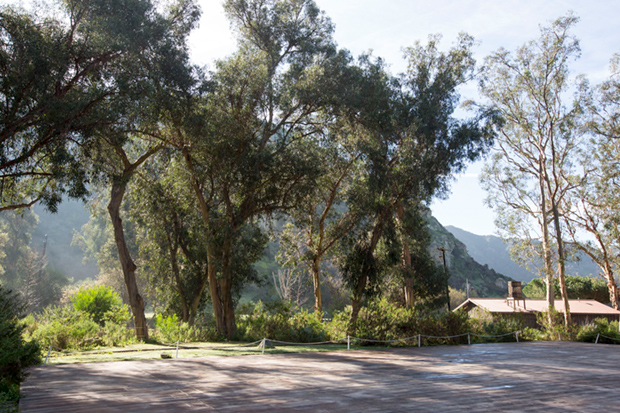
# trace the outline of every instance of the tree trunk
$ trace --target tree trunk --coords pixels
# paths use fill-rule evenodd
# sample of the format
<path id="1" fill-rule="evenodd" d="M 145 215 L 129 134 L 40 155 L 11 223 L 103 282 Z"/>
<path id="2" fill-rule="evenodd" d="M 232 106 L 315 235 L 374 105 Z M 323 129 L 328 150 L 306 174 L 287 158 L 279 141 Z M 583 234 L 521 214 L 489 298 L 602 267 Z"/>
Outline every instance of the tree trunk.
<path id="1" fill-rule="evenodd" d="M 613 276 L 613 272 L 609 265 L 610 264 L 606 264 L 606 269 L 604 272 L 604 276 L 607 282 L 610 298 L 610 302 L 613 308 L 619 311 L 619 295 L 617 286 L 615 280 Z"/>
<path id="2" fill-rule="evenodd" d="M 210 292 L 216 324 L 216 328 L 219 334 L 228 338 L 231 338 L 236 328 L 234 316 L 234 308 L 231 295 L 231 282 L 227 282 L 226 278 L 230 269 L 229 265 L 223 262 L 222 277 L 218 277 L 215 266 L 216 258 L 215 249 L 211 241 L 207 247 L 208 253 L 208 279 Z M 206 199 L 198 182 L 189 150 L 186 147 L 183 151 L 184 158 L 190 174 L 190 181 L 199 202 L 201 213 L 205 227 L 209 232 L 212 227 L 210 220 L 210 207 Z"/>
<path id="3" fill-rule="evenodd" d="M 209 254 L 208 261 L 208 276 L 210 293 L 216 325 L 216 330 L 220 335 L 225 336 L 226 334 L 226 326 L 223 314 L 224 312 L 222 302 L 220 298 L 218 281 L 216 271 L 212 254 Z"/>
<path id="4" fill-rule="evenodd" d="M 364 297 L 364 295 L 368 281 L 368 274 L 371 269 L 367 267 L 374 259 L 374 252 L 382 234 L 383 222 L 383 215 L 380 213 L 375 224 L 370 242 L 366 251 L 366 257 L 360 270 L 360 273 L 357 284 L 353 292 L 352 303 L 352 311 L 347 330 L 349 335 L 354 335 L 356 330 L 355 325 L 357 321 Z"/>
<path id="5" fill-rule="evenodd" d="M 232 338 L 236 330 L 236 327 L 234 311 L 234 303 L 232 297 L 232 290 L 233 276 L 231 268 L 231 260 L 233 244 L 234 230 L 224 241 L 222 255 L 222 276 L 219 282 L 221 287 L 220 290 L 226 330 L 225 334 L 228 339 Z"/>
<path id="6" fill-rule="evenodd" d="M 568 327 L 571 323 L 570 305 L 569 304 L 565 276 L 565 255 L 564 246 L 560 224 L 559 212 L 554 200 L 552 202 L 552 208 L 556 237 L 558 257 L 559 283 L 560 282 L 561 293 L 564 305 L 564 316 L 565 326 Z"/>
<path id="7" fill-rule="evenodd" d="M 189 322 L 190 316 L 189 308 L 187 298 L 185 294 L 180 276 L 180 271 L 178 266 L 177 257 L 177 247 L 173 243 L 169 236 L 167 238 L 169 248 L 172 271 L 179 296 L 180 297 L 182 313 L 182 322 Z"/>
<path id="8" fill-rule="evenodd" d="M 553 282 L 553 273 L 551 251 L 549 235 L 546 194 L 544 177 L 545 163 L 542 154 L 539 159 L 539 169 L 538 174 L 541 200 L 540 201 L 541 214 L 540 223 L 542 234 L 543 262 L 545 275 L 546 289 L 546 298 L 548 305 L 548 321 L 550 325 L 553 321 L 551 312 L 555 307 L 554 303 L 555 299 L 555 294 Z"/>
<path id="9" fill-rule="evenodd" d="M 411 256 L 408 239 L 404 229 L 404 218 L 405 210 L 402 203 L 398 202 L 396 210 L 397 221 L 400 227 L 402 250 L 402 264 L 404 268 L 404 286 L 405 304 L 406 308 L 412 308 L 414 304 L 415 296 L 413 281 L 411 277 L 413 267 L 412 264 Z"/>
<path id="10" fill-rule="evenodd" d="M 313 261 L 311 270 L 312 274 L 314 290 L 315 302 L 314 310 L 318 313 L 322 313 L 322 301 L 320 273 L 320 258 L 316 257 Z"/>
<path id="11" fill-rule="evenodd" d="M 193 326 L 195 321 L 196 316 L 200 302 L 201 297 L 205 287 L 208 281 L 208 274 L 204 274 L 202 278 L 199 286 L 193 297 L 192 301 L 190 305 L 189 319 L 188 323 Z"/>
<path id="12" fill-rule="evenodd" d="M 139 292 L 136 279 L 135 272 L 137 268 L 130 255 L 126 242 L 120 212 L 121 203 L 126 189 L 126 176 L 113 182 L 108 210 L 114 230 L 115 241 L 117 248 L 127 290 L 131 309 L 134 317 L 134 321 L 136 337 L 141 340 L 148 340 L 148 329 L 144 309 L 144 302 Z"/>
<path id="13" fill-rule="evenodd" d="M 367 281 L 367 275 L 360 275 L 352 298 L 352 310 L 351 315 L 347 329 L 347 333 L 350 335 L 355 335 L 356 331 L 356 325 L 360 310 L 362 305 L 364 289 L 365 289 Z"/>

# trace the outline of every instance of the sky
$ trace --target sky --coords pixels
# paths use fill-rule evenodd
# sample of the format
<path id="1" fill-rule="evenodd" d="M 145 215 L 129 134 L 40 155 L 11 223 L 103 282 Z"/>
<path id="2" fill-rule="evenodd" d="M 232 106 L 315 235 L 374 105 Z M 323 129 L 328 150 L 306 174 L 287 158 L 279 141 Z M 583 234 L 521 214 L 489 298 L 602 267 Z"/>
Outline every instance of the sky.
<path id="1" fill-rule="evenodd" d="M 317 4 L 331 19 L 335 26 L 334 38 L 340 47 L 350 50 L 354 56 L 370 51 L 388 62 L 393 75 L 405 70 L 405 63 L 402 57 L 402 48 L 412 45 L 416 41 L 426 42 L 430 34 L 443 34 L 441 49 L 447 50 L 460 32 L 467 32 L 480 43 L 474 50 L 478 62 L 482 62 L 484 57 L 501 47 L 511 51 L 539 36 L 539 28 L 571 11 L 581 19 L 572 32 L 581 41 L 581 58 L 570 65 L 573 74 L 585 74 L 593 85 L 608 77 L 609 62 L 614 53 L 620 53 L 620 28 L 617 20 L 620 15 L 620 1 L 592 0 L 407 0 L 315 0 Z M 451 225 L 479 235 L 495 235 L 494 212 L 485 205 L 486 192 L 480 188 L 479 175 L 484 161 L 480 161 L 471 165 L 451 183 L 451 194 L 446 200 L 434 200 L 431 206 L 433 214 L 444 226 Z M 197 64 L 213 67 L 214 60 L 226 57 L 234 51 L 236 42 L 219 0 L 200 0 L 203 13 L 199 27 L 190 37 L 192 60 Z M 461 89 L 462 99 L 480 100 L 474 83 Z"/>

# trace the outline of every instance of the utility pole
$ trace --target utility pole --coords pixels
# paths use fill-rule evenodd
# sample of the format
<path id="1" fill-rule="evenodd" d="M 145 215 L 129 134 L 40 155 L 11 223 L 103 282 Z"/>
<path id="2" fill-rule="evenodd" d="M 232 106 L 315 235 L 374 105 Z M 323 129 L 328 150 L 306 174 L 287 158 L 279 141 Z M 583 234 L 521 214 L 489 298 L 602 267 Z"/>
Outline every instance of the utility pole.
<path id="1" fill-rule="evenodd" d="M 447 276 L 446 281 L 446 291 L 447 303 L 448 311 L 451 311 L 450 305 L 449 286 L 448 282 L 449 276 L 447 268 L 446 259 L 445 252 L 446 254 L 447 249 L 443 247 L 441 247 L 437 250 L 441 251 L 443 260 L 444 270 Z"/>

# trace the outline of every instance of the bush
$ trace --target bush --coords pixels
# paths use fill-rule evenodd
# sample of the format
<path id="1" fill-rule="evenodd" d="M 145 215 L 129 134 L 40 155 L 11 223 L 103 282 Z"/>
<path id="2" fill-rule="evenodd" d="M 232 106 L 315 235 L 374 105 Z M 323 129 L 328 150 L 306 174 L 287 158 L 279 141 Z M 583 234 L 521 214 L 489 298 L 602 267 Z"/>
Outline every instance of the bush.
<path id="1" fill-rule="evenodd" d="M 541 312 L 536 314 L 537 322 L 541 327 L 538 339 L 541 340 L 557 340 L 559 333 L 564 334 L 571 333 L 571 327 L 567 328 L 564 323 L 564 314 L 552 308 L 547 312 Z"/>
<path id="2" fill-rule="evenodd" d="M 32 331 L 31 337 L 37 340 L 42 346 L 47 347 L 51 345 L 60 349 L 89 349 L 103 344 L 101 326 L 93 320 L 91 315 L 78 310 L 71 306 L 51 306 L 43 310 L 34 320 L 34 325 L 29 326 L 27 330 Z"/>
<path id="3" fill-rule="evenodd" d="M 264 304 L 260 300 L 257 304 L 249 303 L 241 306 L 239 313 L 238 328 L 235 339 L 246 341 L 255 341 L 265 338 L 282 341 L 301 343 L 324 341 L 328 340 L 327 326 L 322 323 L 320 315 L 303 310 L 296 313 L 292 313 L 292 306 L 290 302 L 276 301 Z"/>
<path id="4" fill-rule="evenodd" d="M 116 346 L 124 346 L 130 344 L 136 343 L 137 339 L 134 333 L 134 331 L 126 326 L 125 323 L 119 324 L 110 321 L 106 321 L 102 331 L 102 335 L 101 340 L 103 345 L 111 347 Z"/>
<path id="5" fill-rule="evenodd" d="M 356 337 L 366 339 L 387 341 L 412 337 L 412 341 L 417 339 L 418 334 L 437 337 L 456 336 L 470 332 L 471 328 L 468 315 L 461 312 L 456 313 L 452 312 L 443 313 L 426 311 L 421 309 L 407 309 L 383 299 L 371 303 L 360 310 L 356 326 Z M 330 335 L 333 341 L 347 336 L 347 329 L 350 317 L 350 307 L 341 312 L 336 314 L 329 328 Z M 429 344 L 458 344 L 467 343 L 467 337 L 452 337 L 454 338 L 430 339 L 424 340 Z M 367 342 L 361 342 L 365 344 L 372 344 Z"/>
<path id="6" fill-rule="evenodd" d="M 153 336 L 159 341 L 163 343 L 170 343 L 178 341 L 183 342 L 205 341 L 214 340 L 217 336 L 214 326 L 209 325 L 201 326 L 191 326 L 185 322 L 180 323 L 176 314 L 165 317 L 158 313 L 155 318 L 155 322 L 156 328 Z"/>
<path id="7" fill-rule="evenodd" d="M 470 321 L 470 325 L 474 333 L 478 335 L 472 338 L 473 342 L 512 342 L 517 340 L 513 333 L 517 331 L 521 332 L 524 327 L 524 322 L 523 318 L 516 315 L 508 318 L 500 317 L 494 317 L 489 314 L 489 317 L 477 318 L 472 318 Z M 523 337 L 522 332 L 519 336 Z"/>
<path id="8" fill-rule="evenodd" d="M 81 288 L 71 297 L 71 301 L 75 309 L 89 314 L 92 316 L 93 321 L 103 327 L 106 321 L 111 321 L 115 323 L 120 323 L 129 319 L 125 316 L 128 312 L 127 308 L 123 304 L 121 298 L 113 289 L 102 284 L 85 288 Z"/>
<path id="9" fill-rule="evenodd" d="M 19 320 L 18 316 L 24 308 L 19 303 L 17 297 L 0 285 L 0 400 L 0 408 L 4 409 L 8 402 L 15 402 L 19 397 L 19 386 L 26 377 L 25 369 L 29 367 L 40 363 L 40 346 L 34 341 L 24 341 L 22 333 L 25 327 Z"/>
<path id="10" fill-rule="evenodd" d="M 618 321 L 614 321 L 610 322 L 607 318 L 598 318 L 591 324 L 582 326 L 577 333 L 577 341 L 588 342 L 595 342 L 598 335 L 598 343 L 620 344 L 620 338 L 619 325 Z"/>

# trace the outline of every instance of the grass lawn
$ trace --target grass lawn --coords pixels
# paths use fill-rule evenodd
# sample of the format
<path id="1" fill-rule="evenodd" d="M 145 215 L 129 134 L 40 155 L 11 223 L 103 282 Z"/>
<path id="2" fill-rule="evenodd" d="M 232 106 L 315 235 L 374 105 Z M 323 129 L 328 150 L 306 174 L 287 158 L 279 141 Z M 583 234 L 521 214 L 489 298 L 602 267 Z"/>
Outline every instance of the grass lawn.
<path id="1" fill-rule="evenodd" d="M 175 358 L 177 354 L 175 346 L 151 344 L 135 344 L 124 347 L 102 348 L 90 351 L 76 352 L 64 352 L 52 351 L 46 364 L 65 364 L 132 360 L 153 359 L 160 359 L 164 355 Z M 225 356 L 238 355 L 261 354 L 263 350 L 257 345 L 249 346 L 245 343 L 220 343 L 200 342 L 179 344 L 178 358 L 190 358 L 212 356 Z M 288 346 L 276 344 L 274 348 L 266 348 L 264 354 L 313 352 L 347 350 L 347 344 L 302 345 Z M 352 350 L 360 347 L 351 345 Z"/>

